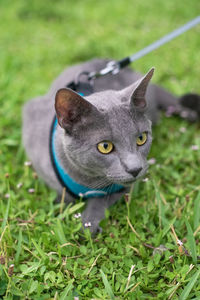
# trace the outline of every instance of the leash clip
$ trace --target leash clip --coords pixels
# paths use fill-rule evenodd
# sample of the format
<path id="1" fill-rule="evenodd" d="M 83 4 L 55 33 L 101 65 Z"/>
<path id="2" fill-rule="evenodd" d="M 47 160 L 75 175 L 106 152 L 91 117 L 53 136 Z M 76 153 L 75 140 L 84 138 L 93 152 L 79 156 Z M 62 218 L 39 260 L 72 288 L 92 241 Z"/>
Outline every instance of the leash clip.
<path id="1" fill-rule="evenodd" d="M 111 61 L 107 63 L 106 67 L 98 72 L 90 72 L 88 75 L 88 80 L 96 79 L 97 78 L 108 74 L 111 73 L 114 75 L 118 73 L 120 70 L 120 66 L 118 62 L 114 61 Z"/>

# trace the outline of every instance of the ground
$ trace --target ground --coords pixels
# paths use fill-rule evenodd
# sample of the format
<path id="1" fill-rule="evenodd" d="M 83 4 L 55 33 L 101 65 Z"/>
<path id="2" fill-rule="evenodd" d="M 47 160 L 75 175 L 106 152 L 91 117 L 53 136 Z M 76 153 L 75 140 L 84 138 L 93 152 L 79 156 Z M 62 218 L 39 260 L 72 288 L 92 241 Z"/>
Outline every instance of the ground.
<path id="1" fill-rule="evenodd" d="M 101 224 L 103 231 L 93 239 L 88 231 L 82 233 L 80 220 L 76 214 L 80 212 L 84 205 L 79 199 L 74 206 L 64 207 L 59 204 L 54 205 L 55 192 L 47 188 L 34 172 L 27 161 L 21 141 L 21 111 L 23 104 L 32 97 L 46 93 L 52 81 L 66 66 L 96 57 L 108 57 L 120 59 L 141 49 L 165 34 L 194 18 L 199 11 L 200 5 L 199 1 L 173 0 L 163 1 L 155 0 L 147 1 L 141 0 L 79 1 L 0 0 L 0 56 L 1 64 L 0 87 L 0 261 L 0 298 L 5 299 L 72 299 L 76 296 L 82 299 L 200 299 L 199 239 L 200 235 L 200 180 L 199 163 L 200 129 L 198 124 L 189 124 L 179 119 L 163 117 L 161 122 L 153 131 L 154 139 L 149 158 L 152 163 L 144 181 L 138 182 L 130 196 L 123 199 L 106 213 L 106 217 Z M 144 73 L 151 67 L 155 65 L 156 71 L 153 81 L 178 95 L 188 92 L 199 92 L 199 59 L 200 25 L 166 45 L 134 63 L 132 67 Z"/>

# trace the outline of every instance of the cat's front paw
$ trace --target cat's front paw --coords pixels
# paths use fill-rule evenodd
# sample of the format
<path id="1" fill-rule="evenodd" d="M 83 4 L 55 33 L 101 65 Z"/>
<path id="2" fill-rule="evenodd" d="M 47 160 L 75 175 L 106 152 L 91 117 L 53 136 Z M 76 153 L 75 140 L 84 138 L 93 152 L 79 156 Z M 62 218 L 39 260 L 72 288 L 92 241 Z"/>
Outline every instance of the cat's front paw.
<path id="1" fill-rule="evenodd" d="M 92 234 L 93 236 L 100 232 L 102 232 L 102 229 L 99 225 L 99 224 L 92 222 L 94 223 L 88 222 L 84 222 L 83 225 L 86 230 L 88 228 Z"/>
<path id="2" fill-rule="evenodd" d="M 92 220 L 87 219 L 89 218 L 84 218 L 84 216 L 82 216 L 82 222 L 83 226 L 85 229 L 89 229 L 93 236 L 100 232 L 102 232 L 102 228 L 99 225 L 99 223 L 100 221 L 94 219 Z"/>

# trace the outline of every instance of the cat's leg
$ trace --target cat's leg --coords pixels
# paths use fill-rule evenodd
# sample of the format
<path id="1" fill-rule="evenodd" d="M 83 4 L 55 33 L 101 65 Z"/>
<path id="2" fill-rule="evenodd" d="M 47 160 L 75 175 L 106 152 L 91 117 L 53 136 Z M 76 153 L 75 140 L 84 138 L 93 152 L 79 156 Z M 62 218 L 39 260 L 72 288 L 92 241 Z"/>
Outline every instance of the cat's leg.
<path id="1" fill-rule="evenodd" d="M 105 216 L 105 209 L 109 208 L 112 205 L 120 199 L 124 194 L 124 193 L 120 192 L 122 193 L 115 193 L 111 195 L 101 198 L 94 198 L 88 199 L 86 208 L 82 214 L 82 222 L 84 227 L 86 228 L 88 223 L 92 226 L 88 227 L 92 233 L 93 234 L 94 234 L 101 230 L 99 223 Z"/>
<path id="2" fill-rule="evenodd" d="M 157 109 L 165 111 L 169 115 L 177 115 L 189 121 L 193 122 L 198 120 L 200 114 L 197 112 L 198 105 L 200 106 L 199 96 L 195 95 L 194 94 L 192 98 L 197 98 L 199 99 L 193 102 L 195 102 L 193 106 L 190 106 L 191 98 L 187 97 L 187 95 L 183 97 L 184 101 L 182 101 L 182 98 L 179 98 L 170 93 L 164 89 L 156 85 L 151 85 L 149 91 L 149 93 L 147 93 L 147 97 L 149 97 L 150 108 L 152 104 L 152 101 L 156 102 Z"/>

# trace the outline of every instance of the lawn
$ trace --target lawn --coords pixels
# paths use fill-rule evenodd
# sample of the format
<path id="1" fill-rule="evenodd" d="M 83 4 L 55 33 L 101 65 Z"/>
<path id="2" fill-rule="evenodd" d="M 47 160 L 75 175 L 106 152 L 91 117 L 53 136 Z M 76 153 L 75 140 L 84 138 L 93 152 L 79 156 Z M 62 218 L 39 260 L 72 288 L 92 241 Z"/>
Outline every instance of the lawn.
<path id="1" fill-rule="evenodd" d="M 160 37 L 192 19 L 199 13 L 200 1 L 173 0 L 163 1 L 126 0 L 78 1 L 0 0 L 0 59 L 1 63 L 0 88 L 0 299 L 78 299 L 131 299 L 200 299 L 200 174 L 199 170 L 200 128 L 198 124 L 190 124 L 180 119 L 163 117 L 161 122 L 153 129 L 154 141 L 149 157 L 152 163 L 144 181 L 138 182 L 129 197 L 122 199 L 106 213 L 106 218 L 100 223 L 104 231 L 92 239 L 89 231 L 81 232 L 81 219 L 74 216 L 83 209 L 84 203 L 77 199 L 76 204 L 65 207 L 59 204 L 54 204 L 55 192 L 46 187 L 29 164 L 21 142 L 21 112 L 23 104 L 30 98 L 46 93 L 52 81 L 67 66 L 96 57 L 108 57 L 120 59 L 141 49 Z M 179 95 L 189 92 L 200 92 L 199 83 L 200 69 L 199 65 L 200 25 L 170 43 L 139 60 L 131 66 L 144 73 L 152 66 L 156 67 L 154 82 Z"/>

